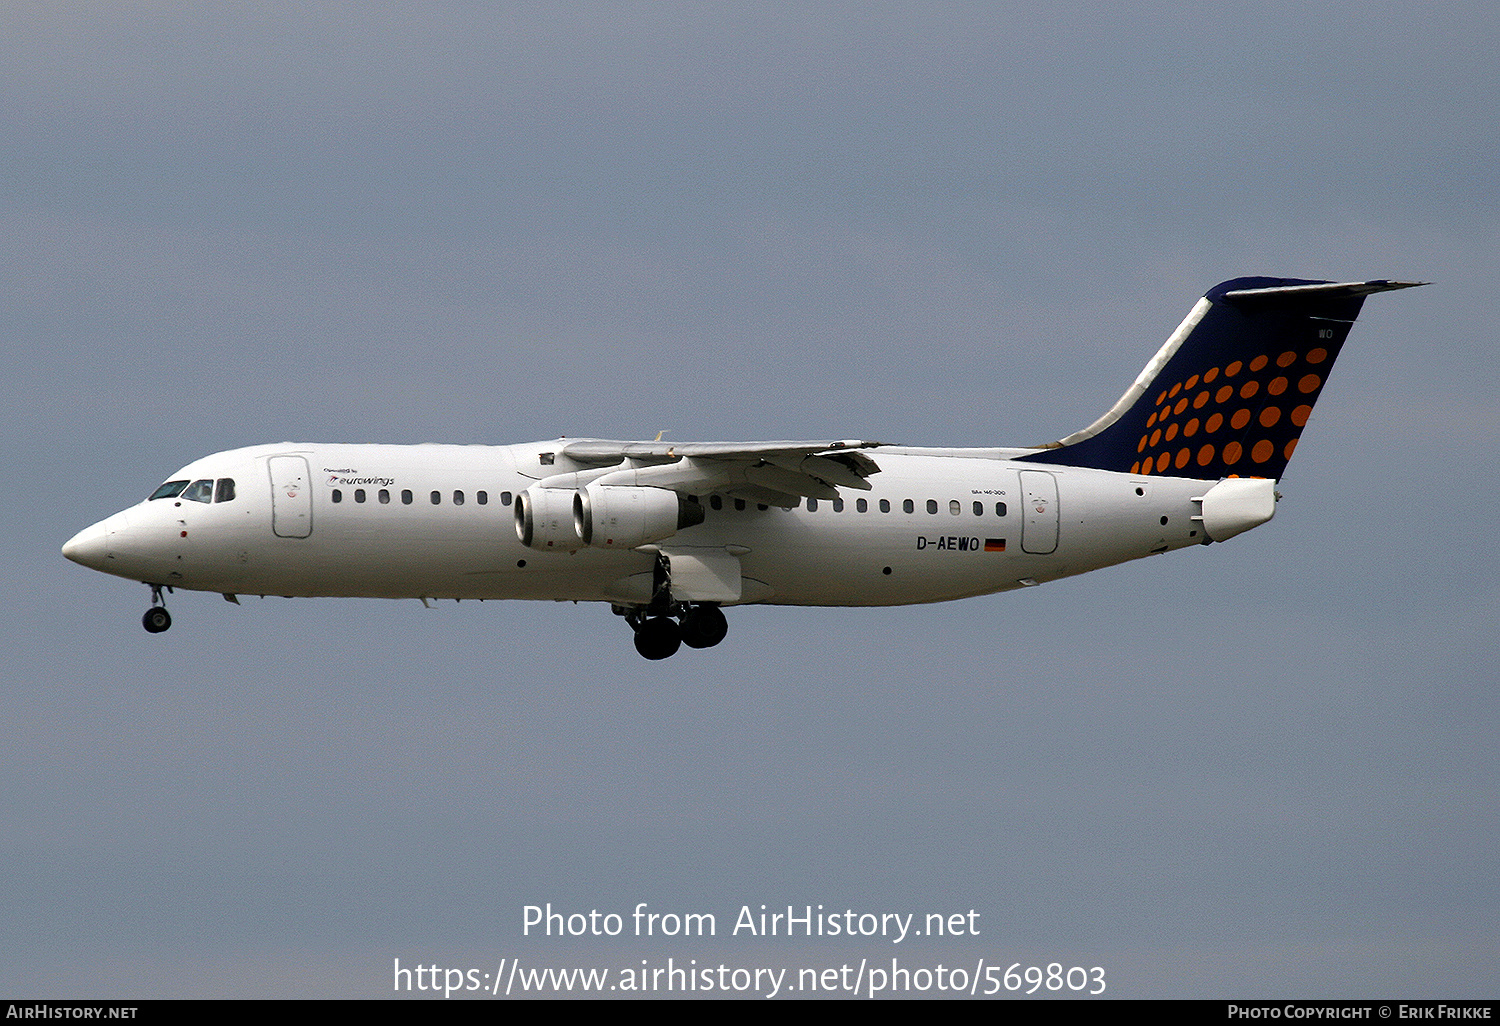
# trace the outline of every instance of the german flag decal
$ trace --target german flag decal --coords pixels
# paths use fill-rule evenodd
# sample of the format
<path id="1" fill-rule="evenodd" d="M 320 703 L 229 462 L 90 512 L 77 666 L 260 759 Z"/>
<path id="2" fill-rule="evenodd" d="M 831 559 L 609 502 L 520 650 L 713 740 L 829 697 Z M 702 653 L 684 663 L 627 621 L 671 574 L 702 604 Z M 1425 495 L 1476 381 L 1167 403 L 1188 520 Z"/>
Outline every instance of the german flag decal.
<path id="1" fill-rule="evenodd" d="M 986 538 L 984 542 L 984 552 L 1004 552 L 1006 547 L 1006 539 Z"/>

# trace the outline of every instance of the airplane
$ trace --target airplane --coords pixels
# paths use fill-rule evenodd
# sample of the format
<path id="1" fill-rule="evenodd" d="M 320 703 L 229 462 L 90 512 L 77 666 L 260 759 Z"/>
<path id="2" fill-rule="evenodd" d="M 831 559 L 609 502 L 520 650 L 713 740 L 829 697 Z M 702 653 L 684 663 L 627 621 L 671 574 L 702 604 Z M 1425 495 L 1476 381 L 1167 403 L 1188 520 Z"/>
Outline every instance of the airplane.
<path id="1" fill-rule="evenodd" d="M 630 625 L 638 653 L 651 660 L 721 643 L 728 630 L 724 608 L 745 604 L 868 606 L 928 603 L 1020 589 L 1172 550 L 1226 540 L 1271 520 L 1280 496 L 1276 488 L 1366 295 L 1427 283 L 1379 280 L 1348 283 L 1244 276 L 1210 288 L 1117 402 L 1089 426 L 1048 445 L 1007 448 L 927 448 L 854 440 L 693 443 L 563 439 L 516 445 L 269 444 L 216 453 L 182 467 L 141 502 L 78 532 L 61 550 L 68 560 L 151 588 L 144 629 L 157 634 L 172 626 L 163 595 L 177 589 L 217 592 L 236 604 L 241 594 L 436 599 L 539 599 L 605 602 Z"/>

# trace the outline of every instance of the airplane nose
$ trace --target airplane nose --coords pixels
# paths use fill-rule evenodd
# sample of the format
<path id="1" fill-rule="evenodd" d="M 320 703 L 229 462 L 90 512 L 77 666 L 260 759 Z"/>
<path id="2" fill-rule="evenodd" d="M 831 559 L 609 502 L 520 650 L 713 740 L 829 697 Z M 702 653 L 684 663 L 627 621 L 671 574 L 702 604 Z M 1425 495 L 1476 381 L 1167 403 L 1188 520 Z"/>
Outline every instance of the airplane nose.
<path id="1" fill-rule="evenodd" d="M 96 570 L 104 570 L 108 557 L 109 520 L 105 520 L 90 526 L 79 532 L 66 542 L 62 548 L 62 553 L 67 559 Z"/>

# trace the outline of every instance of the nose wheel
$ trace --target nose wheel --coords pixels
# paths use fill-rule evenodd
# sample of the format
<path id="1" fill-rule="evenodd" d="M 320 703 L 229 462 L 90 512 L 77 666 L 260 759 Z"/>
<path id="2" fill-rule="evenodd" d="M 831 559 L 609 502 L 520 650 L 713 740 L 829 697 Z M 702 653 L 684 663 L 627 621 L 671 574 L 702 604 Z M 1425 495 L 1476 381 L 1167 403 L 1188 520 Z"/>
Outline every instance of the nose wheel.
<path id="1" fill-rule="evenodd" d="M 146 631 L 154 634 L 164 632 L 170 628 L 172 621 L 171 617 L 164 605 L 161 586 L 151 585 L 153 606 L 142 616 L 143 627 Z"/>

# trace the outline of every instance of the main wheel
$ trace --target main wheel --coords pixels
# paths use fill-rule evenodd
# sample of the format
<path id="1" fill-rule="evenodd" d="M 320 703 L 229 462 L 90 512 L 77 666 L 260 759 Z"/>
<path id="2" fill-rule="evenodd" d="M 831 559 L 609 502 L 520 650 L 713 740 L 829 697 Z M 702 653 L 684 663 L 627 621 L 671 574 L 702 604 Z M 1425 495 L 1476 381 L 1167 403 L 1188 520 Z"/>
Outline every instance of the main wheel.
<path id="1" fill-rule="evenodd" d="M 154 606 L 147 610 L 142 619 L 145 630 L 151 633 L 161 633 L 170 628 L 172 620 L 169 613 L 164 607 Z"/>
<path id="2" fill-rule="evenodd" d="M 727 634 L 728 626 L 727 620 L 721 609 L 716 606 L 696 606 L 682 618 L 681 630 L 683 643 L 692 648 L 699 649 L 713 647 L 722 641 Z"/>
<path id="3" fill-rule="evenodd" d="M 653 660 L 665 659 L 676 653 L 682 641 L 682 633 L 676 621 L 666 617 L 655 617 L 645 621 L 636 631 L 634 641 L 636 649 L 643 657 Z"/>

